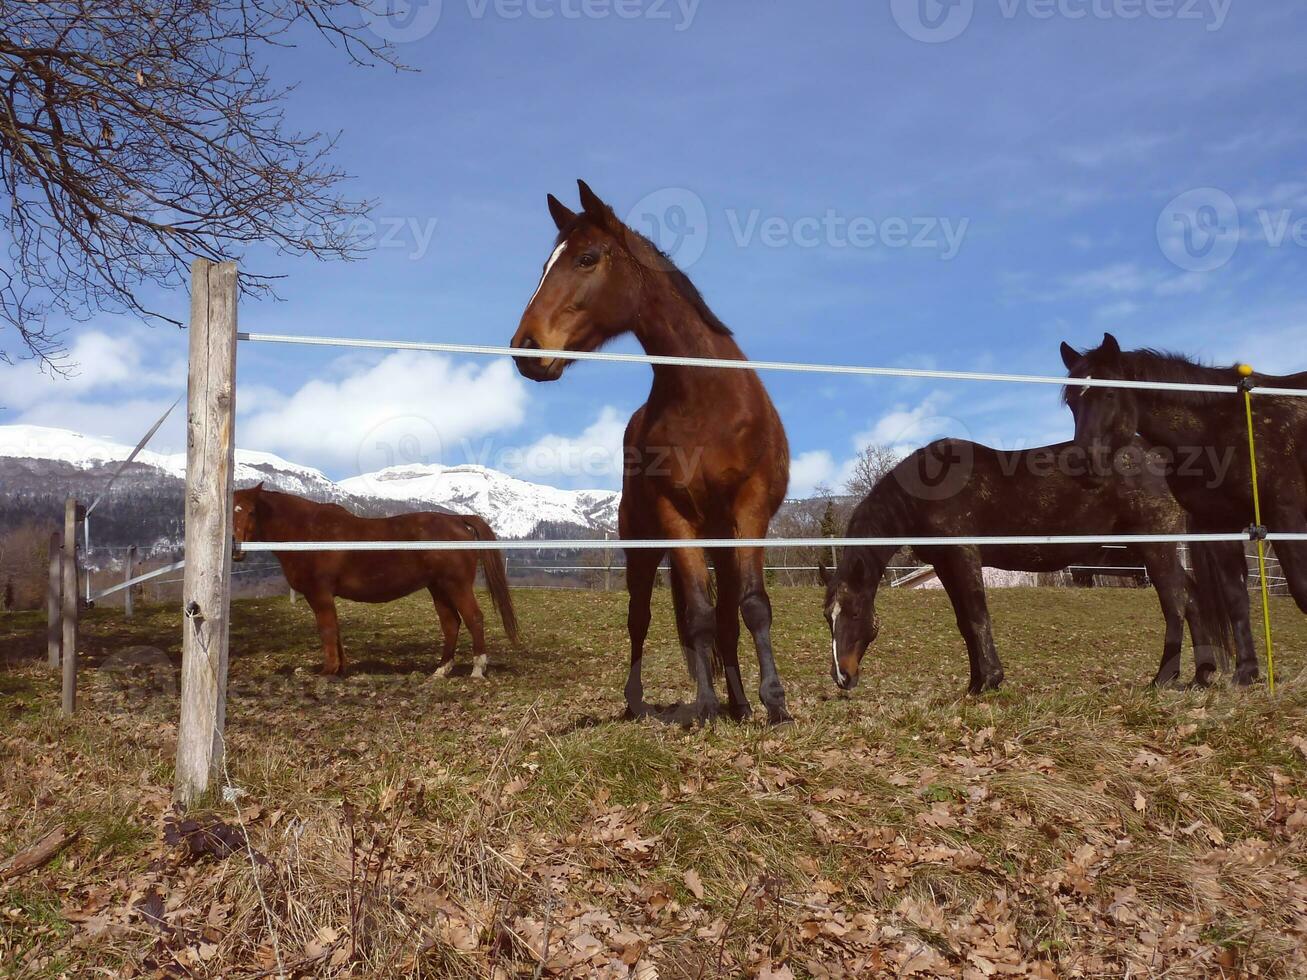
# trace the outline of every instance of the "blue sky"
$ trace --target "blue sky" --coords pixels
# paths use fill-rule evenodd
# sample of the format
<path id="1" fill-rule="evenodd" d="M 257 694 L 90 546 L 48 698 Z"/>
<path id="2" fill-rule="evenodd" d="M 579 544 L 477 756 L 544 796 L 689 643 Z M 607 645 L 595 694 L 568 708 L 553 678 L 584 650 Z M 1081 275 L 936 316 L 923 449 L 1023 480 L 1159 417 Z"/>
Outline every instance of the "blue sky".
<path id="1" fill-rule="evenodd" d="M 1307 101 L 1303 100 L 1307 9 L 1294 0 L 894 0 L 821 4 L 702 0 L 447 0 L 377 26 L 400 34 L 399 54 L 419 72 L 352 69 L 320 42 L 278 54 L 277 80 L 300 83 L 289 112 L 298 129 L 341 130 L 337 163 L 356 176 L 351 192 L 376 200 L 376 249 L 359 263 L 317 264 L 253 250 L 242 263 L 286 275 L 281 302 L 244 302 L 244 330 L 504 344 L 513 332 L 553 240 L 545 192 L 574 204 L 579 176 L 646 232 L 654 228 L 753 358 L 1061 374 L 1058 341 L 1089 345 L 1110 329 L 1128 346 L 1161 346 L 1280 372 L 1307 369 Z M 583 363 L 556 384 L 529 384 L 502 361 L 244 346 L 240 353 L 238 444 L 318 466 L 337 479 L 408 460 L 483 461 L 558 486 L 615 486 L 621 427 L 648 390 L 648 369 Z M 1068 438 L 1071 420 L 1051 388 L 767 375 L 795 455 L 792 492 L 839 481 L 849 458 L 867 440 L 907 447 L 948 432 L 1008 447 Z M 82 371 L 70 381 L 41 378 L 30 363 L 0 368 L 0 421 L 62 425 L 133 442 L 184 385 L 184 334 L 100 316 L 66 336 Z M 182 447 L 180 419 L 163 429 L 159 449 Z M 180 317 L 187 303 L 180 293 L 161 301 Z"/>

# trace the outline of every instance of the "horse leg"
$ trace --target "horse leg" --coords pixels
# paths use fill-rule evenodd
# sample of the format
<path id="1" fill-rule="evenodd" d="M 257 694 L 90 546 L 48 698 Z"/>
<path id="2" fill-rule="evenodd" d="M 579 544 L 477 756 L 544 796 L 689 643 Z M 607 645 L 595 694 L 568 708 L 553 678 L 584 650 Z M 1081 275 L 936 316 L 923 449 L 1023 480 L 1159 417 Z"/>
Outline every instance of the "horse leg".
<path id="1" fill-rule="evenodd" d="M 717 581 L 716 628 L 715 643 L 717 654 L 723 666 L 728 696 L 729 714 L 733 720 L 744 721 L 752 717 L 752 709 L 748 702 L 743 686 L 738 656 L 740 628 L 740 579 L 735 553 L 727 548 L 714 552 L 712 557 Z"/>
<path id="2" fill-rule="evenodd" d="M 671 549 L 671 562 L 674 573 L 679 578 L 678 591 L 682 594 L 676 599 L 681 611 L 682 643 L 686 651 L 688 668 L 696 684 L 696 700 L 692 705 L 684 706 L 677 714 L 683 723 L 705 723 L 719 714 L 720 704 L 713 685 L 711 661 L 715 636 L 715 614 L 710 598 L 709 573 L 705 551 L 700 547 Z M 678 512 L 670 501 L 662 497 L 656 502 L 660 529 L 668 538 L 689 540 L 698 536 L 698 528 Z"/>
<path id="3" fill-rule="evenodd" d="M 631 719 L 642 717 L 651 709 L 644 703 L 641 670 L 644 644 L 651 618 L 651 596 L 663 552 L 653 549 L 633 549 L 626 552 L 626 572 L 628 597 L 628 631 L 631 647 L 629 672 L 625 687 L 626 716 Z"/>
<path id="4" fill-rule="evenodd" d="M 429 590 L 438 616 L 443 635 L 443 646 L 442 655 L 434 674 L 440 677 L 447 677 L 452 672 L 460 622 L 458 612 L 439 595 L 435 588 L 431 586 Z"/>
<path id="5" fill-rule="evenodd" d="M 769 723 L 773 725 L 786 724 L 794 720 L 787 709 L 785 693 L 776 664 L 770 637 L 772 618 L 772 608 L 765 586 L 765 551 L 760 548 L 740 548 L 735 550 L 740 576 L 740 609 L 744 623 L 753 640 L 759 666 L 759 697 L 767 710 Z M 740 537 L 765 537 L 765 525 L 761 533 L 741 527 Z"/>
<path id="6" fill-rule="evenodd" d="M 322 673 L 328 676 L 339 676 L 345 672 L 345 656 L 339 630 L 337 613 L 333 596 L 314 593 L 305 596 L 315 615 L 324 651 L 324 662 Z"/>
<path id="7" fill-rule="evenodd" d="M 776 665 L 770 637 L 772 609 L 765 585 L 765 551 L 760 548 L 736 548 L 735 555 L 740 578 L 740 612 L 753 640 L 759 665 L 760 677 L 759 697 L 767 710 L 769 723 L 774 725 L 788 723 L 793 720 L 787 709 L 784 689 Z M 768 502 L 769 488 L 755 482 L 748 485 L 736 502 L 736 537 L 765 538 L 773 509 Z"/>
<path id="8" fill-rule="evenodd" d="M 934 566 L 954 608 L 956 623 L 968 649 L 970 668 L 969 694 L 977 695 L 988 689 L 997 689 L 1005 677 L 993 639 L 983 580 L 983 570 L 978 549 L 960 547 L 947 550 Z"/>
<path id="9" fill-rule="evenodd" d="M 453 600 L 458 614 L 467 626 L 472 639 L 474 659 L 472 677 L 478 679 L 485 678 L 488 661 L 485 649 L 484 632 L 484 617 L 477 601 L 470 581 Z"/>
<path id="10" fill-rule="evenodd" d="M 1274 543 L 1275 551 L 1285 576 L 1289 590 L 1300 610 L 1307 614 L 1307 542 L 1283 541 Z M 1298 533 L 1307 532 L 1307 521 L 1300 510 L 1285 508 L 1281 508 L 1277 513 L 1273 530 L 1285 533 Z"/>
<path id="11" fill-rule="evenodd" d="M 1151 684 L 1156 687 L 1167 686 L 1179 679 L 1184 632 L 1184 613 L 1188 600 L 1184 571 L 1179 562 L 1178 549 L 1173 545 L 1141 546 L 1142 557 L 1159 599 L 1165 622 L 1164 648 L 1159 668 Z M 1195 683 L 1206 683 L 1199 660 L 1203 656 L 1195 639 Z"/>

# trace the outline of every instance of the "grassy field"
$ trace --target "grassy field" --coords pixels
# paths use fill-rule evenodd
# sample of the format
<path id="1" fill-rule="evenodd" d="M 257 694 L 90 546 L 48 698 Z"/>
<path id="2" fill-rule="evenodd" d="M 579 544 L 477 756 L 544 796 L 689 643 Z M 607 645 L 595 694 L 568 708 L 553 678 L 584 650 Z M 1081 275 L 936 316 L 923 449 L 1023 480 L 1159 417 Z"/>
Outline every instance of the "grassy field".
<path id="1" fill-rule="evenodd" d="M 315 676 L 320 659 L 309 610 L 284 598 L 236 603 L 227 730 L 231 799 L 183 816 L 169 808 L 177 696 L 97 669 L 106 656 L 135 643 L 180 655 L 176 610 L 149 607 L 128 625 L 116 610 L 94 610 L 85 620 L 81 711 L 71 723 L 60 719 L 39 614 L 0 617 L 0 861 L 62 822 L 81 836 L 47 867 L 0 884 L 0 974 L 23 976 L 709 977 L 950 976 L 1123 977 L 1307 977 L 1307 621 L 1287 600 L 1275 599 L 1279 696 L 1261 690 L 1153 691 L 1144 687 L 1159 657 L 1161 624 L 1152 591 L 1011 589 L 991 594 L 996 636 L 1008 672 L 1006 689 L 981 699 L 963 699 L 967 660 L 943 594 L 883 594 L 884 630 L 852 695 L 837 693 L 827 675 L 829 645 L 815 589 L 776 591 L 776 650 L 797 724 L 781 730 L 722 721 L 701 732 L 618 720 L 626 662 L 625 597 L 614 593 L 518 591 L 526 648 L 514 653 L 494 624 L 489 679 L 471 680 L 466 636 L 456 677 L 434 680 L 436 626 L 425 601 L 341 608 L 352 675 L 339 683 Z M 662 589 L 645 664 L 648 697 L 666 702 L 690 693 Z"/>

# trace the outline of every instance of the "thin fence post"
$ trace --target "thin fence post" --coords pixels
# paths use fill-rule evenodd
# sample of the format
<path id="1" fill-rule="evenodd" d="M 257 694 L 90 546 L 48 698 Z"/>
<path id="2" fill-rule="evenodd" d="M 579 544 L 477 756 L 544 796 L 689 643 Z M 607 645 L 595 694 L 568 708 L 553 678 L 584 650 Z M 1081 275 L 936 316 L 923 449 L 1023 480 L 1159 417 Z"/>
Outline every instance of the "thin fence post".
<path id="1" fill-rule="evenodd" d="M 605 591 L 611 591 L 611 565 L 612 549 L 605 549 L 605 568 L 604 585 Z M 610 533 L 605 530 L 605 541 L 610 540 Z"/>
<path id="2" fill-rule="evenodd" d="M 62 602 L 62 532 L 57 530 L 51 533 L 49 549 L 49 562 L 47 608 L 47 662 L 50 669 L 58 670 L 61 664 Z"/>
<path id="3" fill-rule="evenodd" d="M 192 265 L 192 280 L 187 407 L 187 450 L 185 516 L 185 567 L 183 585 L 183 652 L 181 702 L 174 797 L 185 806 L 198 802 L 222 774 L 228 653 L 234 457 L 236 328 L 238 279 L 236 263 L 197 259 Z"/>
<path id="4" fill-rule="evenodd" d="M 129 582 L 134 576 L 135 563 L 137 552 L 137 547 L 133 545 L 128 548 L 124 577 L 124 583 Z M 124 615 L 126 619 L 132 619 L 134 614 L 133 586 L 128 586 L 123 590 L 125 594 L 124 603 Z"/>
<path id="5" fill-rule="evenodd" d="M 1256 544 L 1266 652 L 1269 690 L 1271 694 L 1275 694 L 1276 685 L 1268 587 L 1266 581 L 1265 537 L 1266 531 L 1262 523 L 1256 459 L 1256 451 L 1251 393 L 1253 369 L 1249 365 L 1241 364 L 1238 368 L 1246 415 L 1249 453 L 1251 487 L 1254 512 L 1254 524 L 1251 530 Z"/>
<path id="6" fill-rule="evenodd" d="M 77 501 L 71 497 L 66 500 L 62 552 L 62 698 L 61 702 L 63 715 L 70 718 L 76 711 L 78 619 L 78 592 L 76 552 L 77 548 Z"/>

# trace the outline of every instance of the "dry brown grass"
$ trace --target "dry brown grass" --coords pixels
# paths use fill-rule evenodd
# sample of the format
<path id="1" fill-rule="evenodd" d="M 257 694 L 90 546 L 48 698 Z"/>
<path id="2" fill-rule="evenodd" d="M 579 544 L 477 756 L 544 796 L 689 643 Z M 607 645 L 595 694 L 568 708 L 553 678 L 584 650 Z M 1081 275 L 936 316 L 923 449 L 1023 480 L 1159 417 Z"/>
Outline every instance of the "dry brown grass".
<path id="1" fill-rule="evenodd" d="M 1150 591 L 1007 590 L 991 597 L 1009 687 L 982 700 L 962 699 L 966 660 L 943 595 L 891 593 L 883 598 L 884 632 L 862 688 L 845 697 L 825 677 L 828 648 L 814 590 L 784 589 L 775 594 L 777 643 L 797 725 L 781 731 L 726 722 L 697 732 L 616 721 L 625 666 L 624 597 L 605 593 L 519 592 L 527 650 L 516 654 L 496 639 L 490 679 L 433 681 L 435 630 L 425 602 L 345 607 L 343 621 L 356 672 L 343 683 L 318 678 L 310 613 L 279 598 L 236 605 L 229 715 L 230 778 L 240 799 L 188 815 L 227 844 L 189 848 L 167 841 L 176 698 L 113 684 L 94 665 L 119 646 L 150 642 L 176 654 L 179 631 L 172 609 L 151 607 L 128 626 L 113 609 L 88 616 L 82 711 L 71 724 L 58 718 L 54 679 L 39 665 L 44 625 L 31 614 L 0 618 L 0 859 L 62 821 L 83 831 L 80 842 L 43 870 L 0 886 L 0 970 L 19 976 L 423 976 L 440 977 L 991 976 L 1304 976 L 1307 939 L 1307 621 L 1285 600 L 1275 600 L 1280 690 L 1147 691 L 1161 627 Z M 663 591 L 647 658 L 649 692 L 669 699 L 687 688 Z"/>

